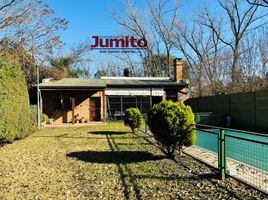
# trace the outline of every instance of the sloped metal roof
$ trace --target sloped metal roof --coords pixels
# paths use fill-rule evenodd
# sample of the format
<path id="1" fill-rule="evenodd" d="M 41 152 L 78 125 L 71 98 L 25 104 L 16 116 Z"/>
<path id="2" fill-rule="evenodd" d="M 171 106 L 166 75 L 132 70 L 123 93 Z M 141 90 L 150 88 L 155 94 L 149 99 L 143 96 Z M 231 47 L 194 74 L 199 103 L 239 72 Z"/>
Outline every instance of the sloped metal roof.
<path id="1" fill-rule="evenodd" d="M 134 87 L 132 88 L 139 87 L 184 87 L 189 85 L 189 84 L 183 81 L 179 82 L 176 82 L 172 80 L 168 79 L 159 79 L 151 78 L 153 79 L 148 78 L 144 79 L 143 78 L 139 79 L 123 78 L 118 79 L 111 77 L 111 79 L 107 78 L 103 79 L 95 79 L 91 78 L 87 79 L 71 78 L 65 78 L 60 80 L 54 81 L 44 82 L 39 85 L 40 89 L 76 89 L 80 88 L 83 89 L 104 88 L 109 87 L 113 88 L 118 87 Z"/>
<path id="2" fill-rule="evenodd" d="M 187 86 L 188 84 L 184 82 L 183 81 L 178 83 L 172 80 L 157 80 L 151 79 L 153 80 L 147 79 L 126 79 L 104 79 L 105 83 L 106 83 L 107 87 L 122 87 L 126 86 L 131 87 L 158 87 L 177 86 Z"/>
<path id="3" fill-rule="evenodd" d="M 106 87 L 106 83 L 103 80 L 99 79 L 88 79 L 70 78 L 63 78 L 63 79 L 55 81 L 51 81 L 38 84 L 41 89 L 47 89 L 51 88 L 52 89 L 56 88 L 61 89 L 65 89 L 72 88 L 70 89 L 77 88 L 82 88 L 86 89 L 95 88 L 104 88 Z"/>

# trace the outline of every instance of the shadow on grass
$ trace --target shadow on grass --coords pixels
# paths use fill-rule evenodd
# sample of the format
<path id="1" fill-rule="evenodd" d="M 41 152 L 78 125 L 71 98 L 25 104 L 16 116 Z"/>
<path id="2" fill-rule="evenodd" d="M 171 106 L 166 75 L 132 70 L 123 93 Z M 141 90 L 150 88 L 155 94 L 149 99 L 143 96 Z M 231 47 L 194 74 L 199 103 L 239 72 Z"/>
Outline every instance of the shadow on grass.
<path id="1" fill-rule="evenodd" d="M 13 142 L 3 141 L 5 140 L 0 140 L 0 148 L 8 144 L 11 144 Z"/>
<path id="2" fill-rule="evenodd" d="M 128 133 L 129 132 L 117 131 L 91 131 L 87 133 L 98 135 L 108 135 L 106 134 L 113 135 L 123 135 Z"/>
<path id="3" fill-rule="evenodd" d="M 79 152 L 73 152 L 66 155 L 69 157 L 76 158 L 83 161 L 93 163 L 103 163 L 110 164 L 108 163 L 119 164 L 127 164 L 132 163 L 143 162 L 153 160 L 158 160 L 164 158 L 160 156 L 155 156 L 152 154 L 147 152 L 139 151 L 81 151 Z"/>
<path id="4" fill-rule="evenodd" d="M 105 137 L 101 137 L 101 135 L 98 135 L 98 137 L 94 137 L 86 136 L 85 137 L 81 136 L 72 136 L 56 135 L 35 135 L 31 137 L 38 138 L 53 138 L 70 139 L 80 139 L 97 140 L 107 140 L 107 138 Z M 128 137 L 124 136 L 126 137 L 122 137 L 122 139 L 130 139 L 141 138 L 145 138 L 141 136 L 139 137 L 134 137 L 132 136 Z M 104 133 L 103 136 L 106 136 Z M 148 143 L 143 143 L 146 144 Z M 109 135 L 108 133 L 107 135 Z"/>
<path id="5" fill-rule="evenodd" d="M 117 145 L 120 146 L 137 146 L 137 145 L 136 143 L 127 143 L 121 142 L 117 142 Z M 147 144 L 147 146 L 152 144 L 144 143 L 139 143 L 138 145 L 142 145 L 144 146 L 145 145 L 146 146 Z"/>
<path id="6" fill-rule="evenodd" d="M 38 138 L 50 138 L 65 139 L 82 139 L 97 140 L 107 140 L 106 138 L 102 137 L 96 137 L 80 136 L 74 136 L 70 134 L 62 134 L 60 135 L 34 135 L 31 137 Z"/>
<path id="7" fill-rule="evenodd" d="M 219 177 L 219 175 L 214 173 L 207 173 L 209 174 L 196 175 L 184 176 L 176 175 L 168 176 L 164 176 L 146 175 L 134 175 L 135 178 L 140 179 L 147 179 L 164 180 L 170 180 L 168 181 L 177 180 L 186 181 L 191 180 L 189 181 L 195 180 L 199 181 L 204 180 L 218 179 Z"/>

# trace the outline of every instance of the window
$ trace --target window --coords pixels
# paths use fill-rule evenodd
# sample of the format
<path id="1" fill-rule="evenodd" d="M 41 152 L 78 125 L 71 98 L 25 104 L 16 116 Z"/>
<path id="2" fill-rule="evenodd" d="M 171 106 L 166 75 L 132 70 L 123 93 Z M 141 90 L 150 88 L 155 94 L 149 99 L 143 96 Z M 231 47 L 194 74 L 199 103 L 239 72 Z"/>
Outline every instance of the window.
<path id="1" fill-rule="evenodd" d="M 53 100 L 53 111 L 67 111 L 72 110 L 72 102 L 71 98 L 56 98 L 54 99 Z"/>

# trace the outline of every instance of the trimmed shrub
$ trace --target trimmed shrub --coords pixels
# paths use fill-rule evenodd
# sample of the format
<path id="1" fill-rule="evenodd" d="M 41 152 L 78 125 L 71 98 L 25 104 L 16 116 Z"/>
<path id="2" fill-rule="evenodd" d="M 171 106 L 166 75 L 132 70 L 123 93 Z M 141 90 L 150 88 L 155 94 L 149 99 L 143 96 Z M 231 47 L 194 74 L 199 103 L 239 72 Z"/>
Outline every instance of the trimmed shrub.
<path id="1" fill-rule="evenodd" d="M 190 106 L 187 106 L 182 102 L 162 101 L 161 103 L 157 104 L 150 110 L 148 114 L 147 121 L 148 125 L 156 140 L 164 147 L 167 158 L 174 158 L 176 149 L 177 147 L 181 152 L 182 146 L 189 146 L 195 143 L 196 138 L 196 134 L 194 130 L 195 126 L 192 124 L 195 124 L 194 115 Z"/>
<path id="2" fill-rule="evenodd" d="M 27 136 L 29 132 L 30 117 L 29 98 L 28 94 L 27 87 L 24 75 L 20 65 L 10 56 L 1 54 L 0 57 L 0 142 L 11 142 L 17 139 L 23 138 Z"/>
<path id="3" fill-rule="evenodd" d="M 41 116 L 41 122 L 46 122 L 44 123 L 49 124 L 49 118 L 46 114 L 42 113 Z"/>
<path id="4" fill-rule="evenodd" d="M 125 112 L 124 120 L 124 124 L 129 126 L 131 129 L 133 133 L 137 128 L 140 128 L 142 121 L 142 115 L 139 109 L 137 108 L 128 108 L 130 109 L 126 109 Z"/>

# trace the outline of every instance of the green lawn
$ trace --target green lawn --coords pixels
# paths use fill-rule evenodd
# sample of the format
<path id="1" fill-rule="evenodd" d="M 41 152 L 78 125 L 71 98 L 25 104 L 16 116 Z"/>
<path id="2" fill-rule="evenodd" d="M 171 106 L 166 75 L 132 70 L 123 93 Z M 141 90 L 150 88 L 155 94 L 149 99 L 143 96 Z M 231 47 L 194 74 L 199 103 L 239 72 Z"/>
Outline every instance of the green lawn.
<path id="1" fill-rule="evenodd" d="M 129 133 L 130 129 L 126 127 L 121 123 L 108 123 L 110 124 L 84 127 L 52 128 L 42 130 L 23 140 L 18 141 L 0 148 L 0 199 L 123 199 L 220 199 L 263 199 L 262 194 L 230 178 L 225 181 L 220 181 L 213 175 L 213 170 L 185 155 L 178 157 L 176 162 L 171 160 L 164 159 L 161 151 L 149 142 L 154 140 L 150 137 L 143 138 L 141 133 L 135 134 Z"/>

